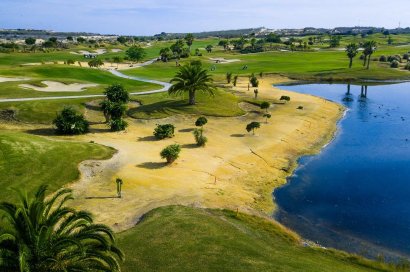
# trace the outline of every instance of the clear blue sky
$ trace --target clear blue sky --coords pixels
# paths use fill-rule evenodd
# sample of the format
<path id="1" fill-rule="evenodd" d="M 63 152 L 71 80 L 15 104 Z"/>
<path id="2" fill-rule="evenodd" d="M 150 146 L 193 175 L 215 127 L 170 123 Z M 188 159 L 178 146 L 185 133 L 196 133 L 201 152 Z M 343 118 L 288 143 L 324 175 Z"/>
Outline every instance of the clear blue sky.
<path id="1" fill-rule="evenodd" d="M 111 34 L 148 35 L 164 32 L 197 32 L 201 31 L 246 28 L 264 26 L 270 28 L 298 28 L 310 26 L 330 28 L 340 26 L 382 26 L 388 28 L 394 28 L 398 26 L 400 21 L 402 27 L 410 26 L 410 0 L 319 0 L 176 0 L 172 1 L 168 0 L 0 0 L 0 28 L 23 28 L 44 29 L 60 31 L 81 31 Z"/>

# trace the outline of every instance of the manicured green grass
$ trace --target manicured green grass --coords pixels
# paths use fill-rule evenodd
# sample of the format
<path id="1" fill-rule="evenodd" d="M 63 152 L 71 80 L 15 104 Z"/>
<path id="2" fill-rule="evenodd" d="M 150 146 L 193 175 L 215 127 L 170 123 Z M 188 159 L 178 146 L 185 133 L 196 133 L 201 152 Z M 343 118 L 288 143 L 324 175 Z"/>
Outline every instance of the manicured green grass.
<path id="1" fill-rule="evenodd" d="M 133 228 L 117 235 L 120 248 L 125 252 L 126 260 L 122 267 L 124 271 L 186 271 L 290 271 L 312 272 L 323 271 L 342 272 L 375 271 L 389 271 L 387 266 L 383 265 L 337 251 L 302 246 L 297 238 L 273 222 L 257 217 L 241 214 L 236 215 L 233 211 L 206 210 L 177 206 L 168 206 L 151 211 Z"/>
<path id="2" fill-rule="evenodd" d="M 142 103 L 142 106 L 128 110 L 128 115 L 134 118 L 148 119 L 153 118 L 162 118 L 177 114 L 193 114 L 225 117 L 241 115 L 245 113 L 238 106 L 239 99 L 232 94 L 222 89 L 215 90 L 214 96 L 213 96 L 199 92 L 197 92 L 197 103 L 193 106 L 189 105 L 186 97 L 170 96 L 166 93 L 136 97 L 136 99 Z"/>
<path id="3" fill-rule="evenodd" d="M 410 72 L 390 68 L 387 64 L 373 61 L 369 70 L 364 68 L 361 61 L 358 56 L 354 61 L 352 70 L 348 68 L 348 59 L 343 51 L 292 52 L 268 52 L 256 54 L 237 54 L 218 51 L 208 54 L 204 53 L 202 57 L 193 57 L 188 60 L 181 60 L 182 64 L 193 59 L 198 59 L 202 60 L 206 68 L 216 67 L 215 71 L 209 71 L 219 80 L 223 80 L 226 73 L 231 72 L 235 75 L 249 75 L 253 73 L 257 74 L 261 72 L 266 73 L 274 73 L 283 75 L 298 79 L 319 80 L 349 80 L 374 79 L 381 80 L 404 79 L 410 78 Z M 126 74 L 166 80 L 170 80 L 174 75 L 177 70 L 174 62 L 162 63 L 159 62 L 149 66 L 125 71 Z M 225 64 L 215 64 L 208 59 L 211 57 L 223 57 L 229 59 L 239 59 L 242 61 Z M 382 54 L 397 52 L 402 54 L 406 52 L 405 48 L 396 49 L 392 51 L 385 50 L 375 53 L 373 57 L 376 58 Z M 246 64 L 248 69 L 242 70 Z"/>
<path id="4" fill-rule="evenodd" d="M 67 96 L 93 94 L 101 94 L 108 85 L 115 83 L 120 83 L 130 92 L 136 92 L 152 90 L 162 88 L 159 85 L 127 79 L 120 78 L 106 71 L 101 70 L 64 65 L 43 65 L 39 66 L 31 66 L 8 68 L 0 67 L 0 76 L 19 77 L 28 77 L 34 79 L 29 81 L 11 82 L 0 83 L 0 98 L 36 97 L 57 96 Z M 23 83 L 26 84 L 39 84 L 44 80 L 58 81 L 65 83 L 72 83 L 76 82 L 83 83 L 95 83 L 100 85 L 96 87 L 88 88 L 81 92 L 41 92 L 33 90 L 20 88 L 18 85 Z"/>
<path id="5" fill-rule="evenodd" d="M 50 140 L 46 138 L 25 133 L 6 131 L 2 130 L 0 134 L 0 201 L 12 201 L 16 200 L 17 194 L 9 189 L 14 188 L 30 192 L 34 190 L 41 184 L 48 184 L 52 191 L 59 189 L 66 183 L 74 181 L 79 177 L 78 164 L 82 161 L 89 159 L 106 159 L 112 156 L 114 150 L 110 148 L 96 144 L 64 141 L 56 140 Z"/>
<path id="6" fill-rule="evenodd" d="M 93 100 L 93 98 L 89 98 L 85 99 L 70 99 L 52 100 L 34 101 L 14 102 L 0 103 L 0 110 L 10 109 L 15 111 L 17 121 L 20 121 L 30 123 L 34 123 L 51 124 L 52 121 L 61 110 L 68 106 L 72 107 L 78 111 L 84 114 L 85 107 L 85 103 Z"/>

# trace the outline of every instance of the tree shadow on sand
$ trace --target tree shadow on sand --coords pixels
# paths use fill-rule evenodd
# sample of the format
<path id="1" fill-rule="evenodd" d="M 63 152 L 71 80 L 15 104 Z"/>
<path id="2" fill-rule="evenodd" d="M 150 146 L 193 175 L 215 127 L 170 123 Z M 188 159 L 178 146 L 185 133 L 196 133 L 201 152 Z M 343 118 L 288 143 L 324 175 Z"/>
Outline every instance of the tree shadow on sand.
<path id="1" fill-rule="evenodd" d="M 188 132 L 190 132 L 194 131 L 194 128 L 188 128 L 186 129 L 182 129 L 178 131 L 182 133 Z"/>
<path id="2" fill-rule="evenodd" d="M 146 163 L 142 163 L 138 165 L 136 165 L 136 167 L 148 169 L 159 169 L 164 167 L 168 165 L 167 164 L 166 162 L 144 162 Z"/>
<path id="3" fill-rule="evenodd" d="M 103 196 L 99 197 L 85 197 L 85 199 L 116 199 L 120 197 L 117 196 Z"/>
<path id="4" fill-rule="evenodd" d="M 230 137 L 234 137 L 238 138 L 245 137 L 245 134 L 231 134 Z"/>
<path id="5" fill-rule="evenodd" d="M 197 148 L 200 147 L 196 144 L 185 144 L 181 146 L 182 148 L 191 149 Z"/>
<path id="6" fill-rule="evenodd" d="M 137 141 L 146 141 L 150 142 L 153 141 L 157 141 L 157 137 L 156 139 L 155 136 L 148 136 L 144 137 L 139 137 Z"/>

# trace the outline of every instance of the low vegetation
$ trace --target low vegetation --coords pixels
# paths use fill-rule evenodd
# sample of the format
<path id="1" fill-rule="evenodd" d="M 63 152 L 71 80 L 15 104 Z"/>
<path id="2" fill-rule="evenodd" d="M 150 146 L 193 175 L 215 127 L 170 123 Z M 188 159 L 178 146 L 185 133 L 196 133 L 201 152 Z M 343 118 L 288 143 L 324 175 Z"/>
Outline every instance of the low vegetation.
<path id="1" fill-rule="evenodd" d="M 55 127 L 57 134 L 66 135 L 71 135 L 84 134 L 88 132 L 89 128 L 89 124 L 82 114 L 77 113 L 73 108 L 67 107 L 60 112 L 54 120 L 53 123 Z"/>
<path id="2" fill-rule="evenodd" d="M 171 164 L 178 158 L 181 151 L 181 149 L 180 145 L 176 144 L 172 144 L 174 145 L 170 145 L 163 149 L 160 153 L 161 158 L 166 159 L 167 163 L 170 164 Z"/>
<path id="3" fill-rule="evenodd" d="M 123 268 L 124 272 L 135 271 L 136 266 L 139 271 L 272 271 L 316 272 L 321 271 L 343 272 L 386 271 L 393 271 L 391 267 L 337 251 L 301 245 L 301 241 L 296 236 L 270 220 L 225 210 L 198 209 L 179 206 L 170 206 L 156 209 L 145 215 L 142 221 L 133 228 L 118 235 L 118 245 L 124 251 L 126 258 Z"/>
<path id="4" fill-rule="evenodd" d="M 175 126 L 171 124 L 164 124 L 162 125 L 158 124 L 153 133 L 156 138 L 160 140 L 167 138 L 171 138 L 174 137 Z"/>

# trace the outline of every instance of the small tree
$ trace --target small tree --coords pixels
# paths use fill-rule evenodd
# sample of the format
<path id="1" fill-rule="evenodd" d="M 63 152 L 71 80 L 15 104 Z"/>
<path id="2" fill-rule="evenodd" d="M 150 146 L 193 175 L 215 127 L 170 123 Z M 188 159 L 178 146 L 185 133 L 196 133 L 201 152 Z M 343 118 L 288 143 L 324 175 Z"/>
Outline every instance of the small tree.
<path id="1" fill-rule="evenodd" d="M 202 127 L 206 124 L 207 124 L 208 121 L 207 118 L 203 117 L 200 117 L 196 120 L 195 125 L 195 126 L 200 127 L 204 128 Z"/>
<path id="2" fill-rule="evenodd" d="M 189 48 L 190 51 L 191 49 L 191 47 L 193 43 L 194 39 L 194 38 L 193 34 L 189 33 L 190 34 L 187 34 L 184 38 Z"/>
<path id="3" fill-rule="evenodd" d="M 154 131 L 154 135 L 157 139 L 161 140 L 166 138 L 170 138 L 174 137 L 175 126 L 171 124 L 167 124 L 161 125 L 157 124 L 157 126 Z"/>
<path id="4" fill-rule="evenodd" d="M 252 87 L 258 87 L 259 85 L 259 81 L 253 73 L 251 74 L 253 75 L 251 75 L 249 80 Z"/>
<path id="5" fill-rule="evenodd" d="M 123 180 L 119 178 L 117 178 L 116 181 L 117 194 L 118 198 L 121 198 L 122 196 L 121 194 L 122 190 Z"/>
<path id="6" fill-rule="evenodd" d="M 265 110 L 266 114 L 270 106 L 270 103 L 266 101 L 264 101 L 260 104 L 260 108 Z"/>
<path id="7" fill-rule="evenodd" d="M 226 79 L 228 84 L 230 84 L 232 79 L 232 72 L 227 72 L 226 75 Z"/>
<path id="8" fill-rule="evenodd" d="M 28 45 L 34 45 L 36 43 L 36 39 L 32 37 L 27 38 L 25 40 L 25 44 Z"/>
<path id="9" fill-rule="evenodd" d="M 131 46 L 131 47 L 127 49 L 126 54 L 129 60 L 134 61 L 140 61 L 146 56 L 146 52 L 145 51 L 142 47 L 138 46 Z"/>
<path id="10" fill-rule="evenodd" d="M 236 88 L 238 77 L 238 75 L 235 75 L 233 79 L 233 86 L 235 86 Z"/>
<path id="11" fill-rule="evenodd" d="M 53 123 L 55 126 L 57 134 L 67 135 L 71 135 L 84 134 L 88 132 L 89 128 L 89 124 L 82 114 L 77 113 L 74 109 L 70 107 L 66 107 L 61 111 L 53 121 Z"/>
<path id="12" fill-rule="evenodd" d="M 353 59 L 358 53 L 358 48 L 357 44 L 353 43 L 351 43 L 346 46 L 345 50 L 350 61 L 349 62 L 349 68 L 351 68 L 352 67 Z"/>
<path id="13" fill-rule="evenodd" d="M 111 85 L 105 89 L 104 94 L 105 94 L 107 99 L 112 102 L 116 102 L 127 103 L 129 100 L 129 94 L 121 84 L 113 84 Z"/>
<path id="14" fill-rule="evenodd" d="M 267 113 L 266 112 L 263 116 L 266 120 L 265 119 L 266 125 L 268 123 L 268 119 L 272 118 L 271 117 L 271 114 Z"/>
<path id="15" fill-rule="evenodd" d="M 203 134 L 203 130 L 202 128 L 200 129 L 195 129 L 193 132 L 197 145 L 203 147 L 206 145 L 208 139 Z"/>
<path id="16" fill-rule="evenodd" d="M 206 47 L 206 51 L 209 53 L 211 53 L 213 49 L 213 46 L 211 45 L 207 45 Z"/>
<path id="17" fill-rule="evenodd" d="M 255 134 L 255 129 L 261 128 L 260 127 L 260 123 L 258 122 L 253 122 L 249 123 L 246 127 L 246 129 L 249 133 L 250 132 L 252 131 L 254 136 Z"/>
<path id="18" fill-rule="evenodd" d="M 75 61 L 71 59 L 69 59 L 65 62 L 69 65 L 71 65 L 75 63 Z"/>
<path id="19" fill-rule="evenodd" d="M 161 158 L 166 159 L 168 164 L 170 164 L 174 162 L 179 156 L 181 149 L 180 145 L 176 144 L 172 144 L 174 145 L 170 145 L 163 149 L 160 153 Z"/>
<path id="20" fill-rule="evenodd" d="M 90 60 L 88 63 L 89 67 L 95 67 L 97 68 L 103 65 L 105 63 L 100 59 L 92 59 L 94 60 Z"/>
<path id="21" fill-rule="evenodd" d="M 125 130 L 128 125 L 128 123 L 124 120 L 121 118 L 114 118 L 110 120 L 109 124 L 111 131 L 120 131 Z"/>
<path id="22" fill-rule="evenodd" d="M 288 96 L 281 96 L 280 99 L 280 101 L 290 101 L 290 97 Z"/>

